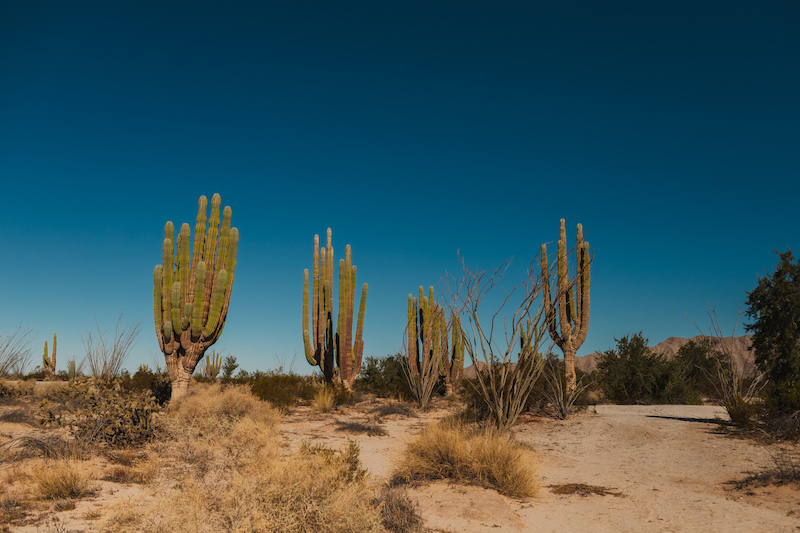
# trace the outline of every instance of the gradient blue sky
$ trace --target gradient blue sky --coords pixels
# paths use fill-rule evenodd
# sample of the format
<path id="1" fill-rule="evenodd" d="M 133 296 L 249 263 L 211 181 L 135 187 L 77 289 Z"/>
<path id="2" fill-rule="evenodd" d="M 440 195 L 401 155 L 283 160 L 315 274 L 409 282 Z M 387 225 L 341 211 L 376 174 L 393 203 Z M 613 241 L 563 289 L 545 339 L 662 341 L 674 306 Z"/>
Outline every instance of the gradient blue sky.
<path id="1" fill-rule="evenodd" d="M 160 260 L 164 222 L 194 222 L 197 197 L 219 192 L 241 234 L 235 284 L 226 330 L 215 347 L 234 355 L 246 370 L 275 368 L 279 362 L 305 373 L 300 320 L 303 268 L 311 268 L 313 236 L 331 226 L 338 258 L 350 242 L 361 282 L 369 282 L 364 355 L 384 356 L 401 348 L 407 295 L 460 267 L 457 251 L 471 264 L 489 268 L 514 255 L 515 265 L 508 282 L 516 281 L 541 244 L 557 239 L 559 218 L 567 219 L 570 240 L 579 221 L 595 251 L 590 332 L 578 355 L 614 347 L 614 338 L 640 330 L 655 344 L 670 336 L 694 336 L 697 332 L 684 314 L 706 327 L 706 302 L 715 305 L 724 328 L 732 328 L 738 304 L 777 260 L 772 248 L 800 250 L 800 3 L 795 1 L 545 2 L 39 2 L 11 0 L 0 6 L 0 251 L 0 332 L 20 324 L 37 329 L 31 366 L 39 363 L 42 342 L 59 333 L 59 363 L 83 353 L 81 337 L 95 322 L 111 329 L 120 314 L 144 325 L 127 367 L 160 359 L 152 317 L 152 270 Z"/>

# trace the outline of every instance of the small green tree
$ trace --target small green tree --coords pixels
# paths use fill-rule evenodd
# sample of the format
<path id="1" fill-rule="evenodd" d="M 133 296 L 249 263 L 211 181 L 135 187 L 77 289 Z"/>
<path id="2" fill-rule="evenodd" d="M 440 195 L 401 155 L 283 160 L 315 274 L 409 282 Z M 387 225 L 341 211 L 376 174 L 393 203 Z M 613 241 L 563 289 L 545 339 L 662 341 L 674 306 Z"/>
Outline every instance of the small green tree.
<path id="1" fill-rule="evenodd" d="M 224 382 L 228 382 L 232 380 L 234 372 L 239 366 L 237 362 L 235 356 L 229 355 L 224 360 L 222 368 L 222 379 Z"/>
<path id="2" fill-rule="evenodd" d="M 780 258 L 771 275 L 758 278 L 758 285 L 748 294 L 746 302 L 746 316 L 753 319 L 752 323 L 744 325 L 746 330 L 753 333 L 752 342 L 752 349 L 755 353 L 755 362 L 772 384 L 770 396 L 779 409 L 800 409 L 800 260 L 795 262 L 792 251 L 788 248 L 786 253 L 775 252 Z"/>

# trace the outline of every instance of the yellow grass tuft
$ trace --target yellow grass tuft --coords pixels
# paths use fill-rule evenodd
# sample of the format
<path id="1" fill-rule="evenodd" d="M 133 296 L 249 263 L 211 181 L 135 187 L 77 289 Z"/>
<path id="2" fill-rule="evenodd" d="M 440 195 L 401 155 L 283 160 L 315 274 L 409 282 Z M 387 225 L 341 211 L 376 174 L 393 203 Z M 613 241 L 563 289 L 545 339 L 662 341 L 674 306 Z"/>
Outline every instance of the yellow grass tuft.
<path id="1" fill-rule="evenodd" d="M 315 410 L 320 412 L 327 413 L 333 410 L 335 406 L 335 392 L 333 388 L 323 384 L 323 386 L 318 389 L 310 406 Z"/>
<path id="2" fill-rule="evenodd" d="M 96 492 L 88 466 L 76 461 L 49 461 L 37 466 L 33 471 L 31 480 L 39 499 L 66 499 L 79 498 L 90 495 Z"/>
<path id="3" fill-rule="evenodd" d="M 423 480 L 449 479 L 464 485 L 475 485 L 494 489 L 503 495 L 521 498 L 535 496 L 539 491 L 538 474 L 538 459 L 536 455 L 514 440 L 509 433 L 502 433 L 491 427 L 471 427 L 454 420 L 447 420 L 427 426 L 420 434 L 408 441 L 393 478 L 397 484 Z"/>

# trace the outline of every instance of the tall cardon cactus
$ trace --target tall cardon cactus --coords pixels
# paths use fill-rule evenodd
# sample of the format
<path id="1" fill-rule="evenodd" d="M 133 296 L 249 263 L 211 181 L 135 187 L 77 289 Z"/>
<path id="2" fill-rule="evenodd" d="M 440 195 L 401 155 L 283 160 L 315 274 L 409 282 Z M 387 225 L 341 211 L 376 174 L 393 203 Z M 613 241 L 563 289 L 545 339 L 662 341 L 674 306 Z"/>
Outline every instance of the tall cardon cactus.
<path id="1" fill-rule="evenodd" d="M 551 337 L 564 354 L 567 392 L 573 392 L 576 386 L 575 355 L 577 350 L 583 343 L 588 332 L 590 305 L 590 276 L 591 260 L 588 242 L 584 242 L 582 224 L 577 225 L 576 257 L 577 261 L 575 276 L 571 281 L 567 255 L 565 220 L 560 220 L 560 236 L 557 247 L 556 290 L 552 293 L 550 287 L 550 274 L 548 265 L 547 248 L 543 243 L 541 247 L 541 268 L 543 279 L 544 307 L 546 324 Z"/>
<path id="2" fill-rule="evenodd" d="M 409 294 L 408 299 L 407 349 L 408 361 L 408 378 L 411 389 L 419 406 L 425 408 L 440 375 L 444 378 L 447 393 L 454 393 L 460 386 L 464 360 L 464 350 L 460 320 L 456 315 L 452 315 L 449 327 L 443 309 L 435 300 L 433 287 L 429 287 L 428 296 L 424 295 L 424 287 L 420 286 L 418 299 Z M 448 332 L 452 328 L 452 343 L 448 343 Z"/>
<path id="3" fill-rule="evenodd" d="M 320 248 L 318 235 L 314 236 L 313 282 L 311 300 L 311 327 L 309 331 L 309 269 L 304 270 L 302 325 L 305 353 L 309 365 L 319 366 L 327 383 L 341 383 L 350 390 L 361 368 L 363 349 L 362 335 L 367 292 L 368 288 L 367 283 L 363 285 L 357 320 L 355 340 L 352 335 L 354 310 L 354 297 L 356 290 L 356 267 L 352 265 L 350 244 L 346 246 L 345 259 L 339 260 L 339 282 L 336 333 L 333 333 L 333 267 L 334 253 L 332 245 L 332 232 L 328 227 L 326 247 Z"/>
<path id="4" fill-rule="evenodd" d="M 56 335 L 54 332 L 53 343 L 53 347 L 52 356 L 48 356 L 48 345 L 46 340 L 44 346 L 43 363 L 43 367 L 49 374 L 51 378 L 55 376 L 56 361 L 56 357 L 57 341 Z"/>
<path id="5" fill-rule="evenodd" d="M 220 195 L 213 194 L 211 216 L 207 219 L 207 197 L 200 196 L 193 245 L 189 223 L 183 223 L 176 241 L 172 222 L 166 222 L 162 252 L 164 265 L 156 265 L 154 272 L 154 309 L 156 333 L 160 347 L 165 356 L 172 387 L 172 399 L 178 399 L 186 394 L 191 376 L 207 349 L 217 341 L 224 327 L 231 296 L 239 234 L 237 229 L 231 227 L 231 207 L 224 207 L 220 226 Z"/>

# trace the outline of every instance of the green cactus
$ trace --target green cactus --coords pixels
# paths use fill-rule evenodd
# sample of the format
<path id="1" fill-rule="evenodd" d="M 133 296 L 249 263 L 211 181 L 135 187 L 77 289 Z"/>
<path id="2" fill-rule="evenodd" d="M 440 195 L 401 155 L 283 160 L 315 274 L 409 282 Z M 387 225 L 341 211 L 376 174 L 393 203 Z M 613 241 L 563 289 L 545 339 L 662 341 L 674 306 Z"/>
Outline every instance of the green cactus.
<path id="1" fill-rule="evenodd" d="M 557 283 L 555 293 L 551 293 L 547 251 L 545 243 L 541 247 L 541 268 L 543 279 L 544 309 L 546 322 L 550 336 L 562 351 L 564 355 L 567 391 L 571 392 L 576 388 L 575 355 L 577 350 L 583 344 L 588 330 L 590 305 L 590 278 L 591 260 L 588 242 L 584 242 L 582 224 L 577 225 L 576 255 L 577 259 L 576 274 L 572 280 L 569 279 L 569 267 L 567 259 L 567 250 L 565 220 L 560 220 L 560 236 L 557 247 Z"/>
<path id="2" fill-rule="evenodd" d="M 354 341 L 352 336 L 354 303 L 354 297 L 356 290 L 356 267 L 352 265 L 350 244 L 346 246 L 345 258 L 339 261 L 339 282 L 337 322 L 335 336 L 333 332 L 333 261 L 332 232 L 328 227 L 326 247 L 320 248 L 318 235 L 314 236 L 313 274 L 311 322 L 311 330 L 309 330 L 309 269 L 304 270 L 303 306 L 303 334 L 305 353 L 308 362 L 313 366 L 319 366 L 327 383 L 342 382 L 350 390 L 360 370 L 363 352 L 362 335 L 368 285 L 363 285 Z"/>
<path id="3" fill-rule="evenodd" d="M 213 194 L 211 216 L 207 219 L 207 197 L 200 196 L 193 246 L 191 242 L 191 229 L 189 224 L 183 223 L 176 240 L 172 222 L 166 222 L 162 252 L 163 264 L 154 268 L 154 312 L 156 332 L 160 347 L 165 356 L 172 389 L 172 399 L 185 396 L 191 376 L 207 349 L 217 341 L 224 327 L 231 296 L 239 234 L 237 229 L 231 227 L 231 207 L 224 208 L 220 225 L 221 200 L 219 194 Z"/>
<path id="4" fill-rule="evenodd" d="M 56 356 L 57 340 L 55 332 L 54 334 L 53 343 L 53 347 L 52 356 L 48 356 L 48 344 L 45 340 L 44 346 L 43 363 L 43 367 L 49 374 L 51 378 L 55 377 L 56 360 Z"/>
<path id="5" fill-rule="evenodd" d="M 222 363 L 221 355 L 214 350 L 210 354 L 206 356 L 205 372 L 204 373 L 205 377 L 212 379 L 215 379 L 219 373 L 221 369 Z"/>
<path id="6" fill-rule="evenodd" d="M 74 381 L 76 374 L 76 364 L 75 360 L 70 360 L 68 366 L 68 376 L 70 381 Z"/>
<path id="7" fill-rule="evenodd" d="M 408 317 L 407 336 L 408 359 L 411 378 L 411 387 L 421 407 L 427 403 L 433 384 L 427 382 L 433 378 L 433 366 L 438 369 L 437 375 L 444 377 L 447 394 L 455 392 L 460 388 L 464 359 L 464 350 L 460 320 L 457 315 L 451 315 L 450 327 L 445 319 L 444 309 L 434 300 L 434 287 L 429 287 L 428 296 L 424 296 L 424 288 L 419 286 L 419 299 L 408 296 Z M 448 343 L 448 329 L 452 329 L 452 342 Z"/>

